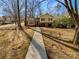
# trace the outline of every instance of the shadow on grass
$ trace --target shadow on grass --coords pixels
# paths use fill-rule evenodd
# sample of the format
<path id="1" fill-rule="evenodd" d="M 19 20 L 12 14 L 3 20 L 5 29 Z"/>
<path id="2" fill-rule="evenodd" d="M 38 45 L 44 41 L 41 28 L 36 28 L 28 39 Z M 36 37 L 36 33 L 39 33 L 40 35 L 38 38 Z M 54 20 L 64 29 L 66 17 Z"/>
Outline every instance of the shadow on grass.
<path id="1" fill-rule="evenodd" d="M 57 38 L 57 39 L 67 43 L 69 43 L 73 44 L 73 41 L 68 41 L 61 39 Z M 51 35 L 50 34 L 50 36 L 51 36 Z M 56 38 L 56 37 L 55 36 L 55 38 Z"/>
<path id="2" fill-rule="evenodd" d="M 52 39 L 52 40 L 65 46 L 78 52 L 79 52 L 79 48 L 74 47 L 67 44 L 66 44 L 68 41 L 63 40 L 56 37 L 50 35 L 42 32 L 42 33 L 38 31 L 36 32 L 38 32 L 42 34 L 44 36 L 50 39 Z M 31 29 L 34 31 L 37 31 L 36 30 L 29 27 Z M 61 42 L 62 41 L 64 42 Z"/>

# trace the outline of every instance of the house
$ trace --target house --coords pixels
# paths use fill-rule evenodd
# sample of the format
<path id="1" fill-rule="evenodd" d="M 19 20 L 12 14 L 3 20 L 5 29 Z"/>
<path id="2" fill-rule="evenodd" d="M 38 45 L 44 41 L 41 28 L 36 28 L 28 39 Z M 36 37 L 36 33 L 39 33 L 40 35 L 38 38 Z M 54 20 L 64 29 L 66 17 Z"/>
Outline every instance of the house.
<path id="1" fill-rule="evenodd" d="M 0 16 L 0 25 L 4 24 L 3 23 L 3 18 L 4 17 Z"/>
<path id="2" fill-rule="evenodd" d="M 52 25 L 52 21 L 53 23 L 54 17 L 53 16 L 47 13 L 38 17 L 34 18 L 29 17 L 28 20 L 28 26 L 42 26 L 43 28 L 43 26 L 47 27 L 51 27 Z"/>
<path id="3" fill-rule="evenodd" d="M 41 15 L 41 16 L 37 18 L 36 23 L 36 25 L 40 26 L 51 27 L 52 25 L 52 24 L 54 17 L 51 15 L 47 13 L 43 15 Z"/>
<path id="4" fill-rule="evenodd" d="M 35 26 L 35 22 L 34 18 L 30 17 L 28 17 L 27 20 L 28 26 Z"/>
<path id="5" fill-rule="evenodd" d="M 11 17 L 9 16 L 3 16 L 5 24 L 11 23 Z"/>
<path id="6" fill-rule="evenodd" d="M 15 21 L 13 17 L 11 16 L 0 16 L 0 24 L 8 24 L 16 22 Z"/>

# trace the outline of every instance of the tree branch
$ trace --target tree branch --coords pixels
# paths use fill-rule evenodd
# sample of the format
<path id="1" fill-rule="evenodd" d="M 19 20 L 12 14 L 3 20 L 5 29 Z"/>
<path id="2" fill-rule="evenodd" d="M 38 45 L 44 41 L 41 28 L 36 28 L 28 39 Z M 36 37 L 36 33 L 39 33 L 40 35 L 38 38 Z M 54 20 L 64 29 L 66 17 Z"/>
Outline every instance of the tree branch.
<path id="1" fill-rule="evenodd" d="M 58 0 L 55 0 L 67 8 L 69 8 L 67 5 L 62 2 Z"/>
<path id="2" fill-rule="evenodd" d="M 71 10 L 74 14 L 74 9 L 72 5 L 72 0 L 69 0 Z"/>
<path id="3" fill-rule="evenodd" d="M 77 0 L 75 0 L 75 12 L 78 16 L 78 11 Z"/>

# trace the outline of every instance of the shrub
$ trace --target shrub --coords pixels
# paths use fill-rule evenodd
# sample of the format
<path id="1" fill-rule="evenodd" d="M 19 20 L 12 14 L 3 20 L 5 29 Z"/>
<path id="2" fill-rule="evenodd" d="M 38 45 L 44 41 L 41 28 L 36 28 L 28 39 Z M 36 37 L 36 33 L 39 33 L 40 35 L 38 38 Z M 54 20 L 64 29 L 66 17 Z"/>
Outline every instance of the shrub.
<path id="1" fill-rule="evenodd" d="M 69 18 L 65 16 L 61 16 L 63 17 L 59 19 L 53 21 L 53 27 L 60 28 L 70 28 L 75 27 L 73 20 L 72 20 Z"/>

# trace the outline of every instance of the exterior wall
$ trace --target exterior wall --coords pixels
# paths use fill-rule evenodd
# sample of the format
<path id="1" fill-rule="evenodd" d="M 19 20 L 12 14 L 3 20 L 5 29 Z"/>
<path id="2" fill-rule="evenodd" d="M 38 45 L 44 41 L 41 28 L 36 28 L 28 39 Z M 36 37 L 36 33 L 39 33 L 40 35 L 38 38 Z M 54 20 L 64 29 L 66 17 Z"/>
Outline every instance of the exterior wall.
<path id="1" fill-rule="evenodd" d="M 28 25 L 35 25 L 35 22 L 31 21 L 28 21 Z"/>
<path id="2" fill-rule="evenodd" d="M 35 22 L 33 18 L 28 18 L 28 26 L 35 26 Z"/>
<path id="3" fill-rule="evenodd" d="M 0 17 L 0 25 L 3 24 L 3 19 L 4 21 L 3 17 Z"/>
<path id="4" fill-rule="evenodd" d="M 53 26 L 52 25 L 52 24 L 54 17 L 50 15 L 48 13 L 43 15 L 42 15 L 36 19 L 36 26 L 49 27 Z M 50 19 L 50 20 L 49 21 L 49 19 Z"/>
<path id="5" fill-rule="evenodd" d="M 42 16 L 40 16 L 40 23 L 52 23 L 53 19 L 53 16 L 51 16 L 47 14 L 46 14 Z M 44 17 L 45 21 L 42 20 Z M 49 20 L 50 17 L 51 20 Z"/>
<path id="6" fill-rule="evenodd" d="M 3 16 L 1 17 L 0 18 L 0 23 L 4 24 L 8 24 L 13 22 L 14 20 L 14 18 L 9 16 Z"/>
<path id="7" fill-rule="evenodd" d="M 11 23 L 11 18 L 9 17 L 7 17 L 5 21 L 5 23 Z"/>

